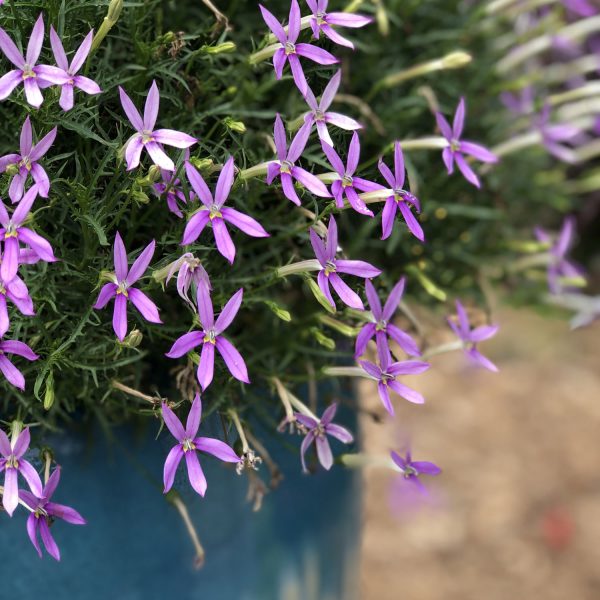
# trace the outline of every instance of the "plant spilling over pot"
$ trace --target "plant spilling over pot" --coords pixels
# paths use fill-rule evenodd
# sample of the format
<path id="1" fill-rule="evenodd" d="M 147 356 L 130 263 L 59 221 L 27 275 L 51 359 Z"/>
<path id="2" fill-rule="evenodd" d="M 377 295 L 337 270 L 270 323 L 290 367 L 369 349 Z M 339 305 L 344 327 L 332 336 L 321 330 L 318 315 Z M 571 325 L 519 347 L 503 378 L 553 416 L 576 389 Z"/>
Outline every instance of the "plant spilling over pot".
<path id="1" fill-rule="evenodd" d="M 182 460 L 192 489 L 203 497 L 209 488 L 200 460 L 209 455 L 247 475 L 255 509 L 267 488 L 255 473 L 264 462 L 275 486 L 281 475 L 259 432 L 268 428 L 297 435 L 298 468 L 305 472 L 379 465 L 398 473 L 401 495 L 419 504 L 431 498 L 421 479 L 441 473 L 437 464 L 413 460 L 408 445 L 379 457 L 360 452 L 339 408 L 348 401 L 338 378 L 359 377 L 371 382 L 382 403 L 376 418 L 391 419 L 401 399 L 423 405 L 417 376 L 431 368 L 430 358 L 443 352 L 464 351 L 466 366 L 499 371 L 479 346 L 499 332 L 489 308 L 499 289 L 516 301 L 547 301 L 577 312 L 574 325 L 589 324 L 600 312 L 598 300 L 582 293 L 584 270 L 570 258 L 578 221 L 569 215 L 557 235 L 531 222 L 532 215 L 555 226 L 557 213 L 571 212 L 570 198 L 599 188 L 597 172 L 573 181 L 573 163 L 582 171 L 597 149 L 598 118 L 585 103 L 597 90 L 597 70 L 586 70 L 585 53 L 598 51 L 598 11 L 584 2 L 529 9 L 520 2 L 492 1 L 485 10 L 459 10 L 459 0 L 416 3 L 355 1 L 330 12 L 327 0 L 307 0 L 304 12 L 297 0 L 261 5 L 238 2 L 227 17 L 210 2 L 166 11 L 159 0 L 125 6 L 122 0 L 111 0 L 103 13 L 95 0 L 68 0 L 40 15 L 18 2 L 0 8 L 2 142 L 8 153 L 1 157 L 0 371 L 4 374 L 0 458 L 2 504 L 8 516 L 28 514 L 25 528 L 36 551 L 61 559 L 50 529 L 60 520 L 81 526 L 86 520 L 74 509 L 59 503 L 60 460 L 45 443 L 46 432 L 62 431 L 74 417 L 114 424 L 141 416 L 174 441 L 162 467 L 164 492 L 184 517 L 200 560 L 204 553 L 181 498 L 172 491 Z M 559 31 L 525 43 L 518 29 L 502 38 L 506 53 L 500 60 L 488 37 L 513 22 L 539 23 L 551 14 Z M 533 80 L 536 70 L 547 69 L 544 85 L 517 90 L 517 68 L 524 68 L 518 82 Z M 220 417 L 218 437 L 206 435 L 202 414 Z M 565 58 L 581 57 L 581 72 L 562 73 Z M 512 89 L 502 97 L 512 114 L 501 111 L 495 89 Z M 459 89 L 451 70 L 470 68 Z M 468 38 L 479 59 L 456 46 Z M 330 381 L 332 393 L 317 393 L 319 381 Z M 491 149 L 473 140 L 499 139 Z M 415 47 L 424 58 L 411 65 Z M 547 269 L 547 293 L 540 268 Z"/>

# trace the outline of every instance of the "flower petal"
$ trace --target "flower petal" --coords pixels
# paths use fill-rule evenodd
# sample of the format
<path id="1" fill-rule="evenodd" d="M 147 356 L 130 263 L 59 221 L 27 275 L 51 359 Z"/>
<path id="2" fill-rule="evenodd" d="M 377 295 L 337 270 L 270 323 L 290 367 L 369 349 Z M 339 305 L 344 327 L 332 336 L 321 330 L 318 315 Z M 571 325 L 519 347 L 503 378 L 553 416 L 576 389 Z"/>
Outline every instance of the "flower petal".
<path id="1" fill-rule="evenodd" d="M 164 463 L 163 476 L 164 489 L 163 493 L 167 493 L 172 487 L 177 469 L 184 453 L 180 444 L 176 444 L 170 451 Z"/>
<path id="2" fill-rule="evenodd" d="M 140 290 L 135 288 L 131 288 L 128 290 L 129 294 L 129 299 L 134 305 L 144 318 L 147 321 L 154 323 L 161 324 L 162 322 L 160 318 L 158 308 L 150 298 Z"/>
<path id="3" fill-rule="evenodd" d="M 152 159 L 154 163 L 162 169 L 169 171 L 175 171 L 175 166 L 173 162 L 167 155 L 159 144 L 151 141 L 144 145 L 148 153 Z"/>
<path id="4" fill-rule="evenodd" d="M 127 298 L 122 294 L 116 294 L 115 299 L 113 313 L 113 329 L 117 337 L 122 342 L 127 333 Z"/>
<path id="5" fill-rule="evenodd" d="M 194 243 L 200 235 L 208 222 L 210 217 L 209 211 L 205 210 L 200 210 L 191 217 L 185 227 L 183 238 L 181 244 L 184 245 L 188 245 Z"/>
<path id="6" fill-rule="evenodd" d="M 144 110 L 143 123 L 143 129 L 147 131 L 153 131 L 157 119 L 160 101 L 160 94 L 155 80 L 154 79 L 146 98 Z"/>
<path id="7" fill-rule="evenodd" d="M 244 359 L 234 346 L 226 339 L 219 335 L 216 340 L 216 347 L 223 358 L 229 370 L 233 377 L 245 383 L 250 383 L 246 365 Z"/>
<path id="8" fill-rule="evenodd" d="M 202 413 L 202 404 L 200 396 L 197 392 L 195 396 L 187 418 L 185 432 L 185 436 L 189 438 L 194 438 L 198 431 L 200 425 Z"/>
<path id="9" fill-rule="evenodd" d="M 376 277 L 381 274 L 381 271 L 372 265 L 364 261 L 356 260 L 345 260 L 341 259 L 336 261 L 337 268 L 338 272 L 365 278 L 371 278 Z"/>
<path id="10" fill-rule="evenodd" d="M 364 308 L 363 304 L 359 296 L 340 278 L 336 272 L 330 274 L 329 279 L 333 287 L 342 301 L 349 307 L 359 310 L 363 310 Z"/>
<path id="11" fill-rule="evenodd" d="M 127 274 L 125 279 L 129 285 L 131 285 L 138 281 L 143 275 L 147 269 L 153 256 L 155 249 L 155 242 L 153 239 L 139 255 L 132 265 Z"/>
<path id="12" fill-rule="evenodd" d="M 120 234 L 117 230 L 115 236 L 113 253 L 114 259 L 115 273 L 118 281 L 120 282 L 125 281 L 128 271 L 128 263 L 127 252 Z"/>
<path id="13" fill-rule="evenodd" d="M 210 454 L 225 462 L 230 462 L 234 463 L 239 462 L 240 458 L 230 446 L 223 442 L 217 439 L 205 437 L 200 437 L 193 440 L 197 450 Z"/>
<path id="14" fill-rule="evenodd" d="M 160 129 L 153 131 L 152 137 L 159 143 L 182 149 L 188 148 L 197 143 L 197 139 L 194 137 L 182 132 L 170 129 Z"/>
<path id="15" fill-rule="evenodd" d="M 144 126 L 142 118 L 140 114 L 128 95 L 123 88 L 119 85 L 119 91 L 121 103 L 124 111 L 127 117 L 133 126 L 136 131 L 140 132 L 144 130 Z"/>
<path id="16" fill-rule="evenodd" d="M 25 380 L 21 371 L 16 368 L 13 364 L 7 357 L 2 355 L 0 358 L 0 370 L 10 384 L 16 387 L 21 390 L 25 390 Z"/>
<path id="17" fill-rule="evenodd" d="M 376 329 L 376 325 L 373 323 L 366 323 L 362 328 L 358 335 L 356 339 L 355 348 L 355 357 L 361 356 L 365 353 L 369 340 L 375 335 Z"/>
<path id="18" fill-rule="evenodd" d="M 27 64 L 31 66 L 35 65 L 39 57 L 44 39 L 44 28 L 43 15 L 40 14 L 34 25 L 29 39 L 25 59 Z"/>
<path id="19" fill-rule="evenodd" d="M 226 226 L 225 221 L 221 218 L 217 217 L 212 220 L 212 224 L 216 245 L 219 253 L 229 261 L 229 263 L 233 264 L 235 257 L 236 249 Z"/>
<path id="20" fill-rule="evenodd" d="M 230 207 L 224 207 L 221 211 L 224 220 L 230 223 L 238 228 L 248 235 L 254 237 L 269 237 L 269 233 L 253 218 Z"/>
<path id="21" fill-rule="evenodd" d="M 161 403 L 161 412 L 165 424 L 177 441 L 181 442 L 186 438 L 186 433 L 180 420 L 166 402 Z"/>
<path id="22" fill-rule="evenodd" d="M 401 301 L 404 292 L 405 284 L 405 277 L 402 277 L 392 289 L 385 304 L 382 314 L 385 321 L 389 321 L 391 320 Z"/>
<path id="23" fill-rule="evenodd" d="M 185 453 L 186 463 L 189 481 L 193 489 L 202 496 L 204 496 L 207 488 L 207 482 L 196 453 L 197 452 L 189 451 Z"/>
<path id="24" fill-rule="evenodd" d="M 214 353 L 215 345 L 211 343 L 204 343 L 202 349 L 199 363 L 197 371 L 197 377 L 203 391 L 209 386 L 212 381 L 214 372 Z"/>
<path id="25" fill-rule="evenodd" d="M 192 331 L 181 336 L 175 341 L 170 350 L 166 355 L 168 358 L 179 358 L 193 349 L 202 343 L 204 338 L 204 333 L 199 331 Z"/>
<path id="26" fill-rule="evenodd" d="M 317 453 L 318 458 L 320 463 L 326 470 L 330 470 L 333 465 L 333 458 L 330 446 L 328 441 L 325 436 L 320 435 L 315 438 Z"/>

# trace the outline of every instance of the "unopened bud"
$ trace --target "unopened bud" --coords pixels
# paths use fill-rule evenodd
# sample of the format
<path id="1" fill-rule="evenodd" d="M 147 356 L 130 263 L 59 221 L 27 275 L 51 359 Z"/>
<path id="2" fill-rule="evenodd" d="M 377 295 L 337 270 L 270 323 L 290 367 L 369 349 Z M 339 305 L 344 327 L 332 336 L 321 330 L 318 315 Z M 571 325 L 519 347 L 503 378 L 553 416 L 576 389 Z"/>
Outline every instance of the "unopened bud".
<path id="1" fill-rule="evenodd" d="M 107 18 L 111 21 L 116 22 L 118 19 L 122 11 L 124 3 L 124 0 L 111 0 L 108 7 Z"/>
<path id="2" fill-rule="evenodd" d="M 15 175 L 19 172 L 19 167 L 14 163 L 7 166 L 5 172 L 11 177 Z"/>
<path id="3" fill-rule="evenodd" d="M 141 331 L 137 329 L 134 329 L 126 336 L 122 343 L 125 346 L 131 348 L 137 348 L 141 343 L 143 339 L 143 335 Z"/>
<path id="4" fill-rule="evenodd" d="M 333 314 L 336 312 L 335 308 L 331 306 L 316 282 L 309 275 L 305 280 L 316 300 L 329 312 Z"/>
<path id="5" fill-rule="evenodd" d="M 226 117 L 223 121 L 224 125 L 229 129 L 238 133 L 246 133 L 246 127 L 244 123 L 240 121 L 235 120 L 230 117 Z"/>
<path id="6" fill-rule="evenodd" d="M 265 301 L 265 303 L 277 317 L 284 321 L 289 322 L 292 318 L 290 312 L 284 309 L 276 303 L 271 301 Z"/>
<path id="7" fill-rule="evenodd" d="M 136 203 L 141 204 L 148 204 L 150 200 L 149 199 L 148 195 L 144 192 L 140 190 L 136 190 L 132 192 L 132 198 Z"/>
<path id="8" fill-rule="evenodd" d="M 238 93 L 238 88 L 235 86 L 231 86 L 226 89 L 226 94 L 232 96 Z"/>
<path id="9" fill-rule="evenodd" d="M 206 54 L 213 54 L 230 53 L 236 51 L 236 43 L 229 41 L 214 45 L 205 45 L 201 47 L 201 51 Z"/>
<path id="10" fill-rule="evenodd" d="M 472 60 L 472 56 L 466 52 L 462 51 L 455 51 L 445 56 L 440 60 L 442 60 L 443 68 L 448 69 L 455 69 L 460 68 L 469 64 Z"/>
<path id="11" fill-rule="evenodd" d="M 16 420 L 11 423 L 11 440 L 13 443 L 20 434 L 23 428 L 23 423 L 20 421 Z"/>
<path id="12" fill-rule="evenodd" d="M 313 327 L 310 331 L 317 342 L 322 346 L 332 351 L 335 350 L 336 345 L 335 341 L 324 334 L 317 328 Z"/>
<path id="13" fill-rule="evenodd" d="M 46 380 L 45 390 L 43 404 L 43 408 L 48 411 L 53 405 L 55 397 L 54 388 L 54 380 L 53 375 L 54 374 L 50 373 Z"/>
<path id="14" fill-rule="evenodd" d="M 202 159 L 195 157 L 189 158 L 189 162 L 201 172 L 208 172 L 212 171 L 214 164 L 212 159 L 208 158 L 202 158 Z"/>
<path id="15" fill-rule="evenodd" d="M 173 32 L 169 31 L 162 36 L 162 42 L 165 44 L 169 44 L 173 42 L 177 39 L 177 35 Z"/>

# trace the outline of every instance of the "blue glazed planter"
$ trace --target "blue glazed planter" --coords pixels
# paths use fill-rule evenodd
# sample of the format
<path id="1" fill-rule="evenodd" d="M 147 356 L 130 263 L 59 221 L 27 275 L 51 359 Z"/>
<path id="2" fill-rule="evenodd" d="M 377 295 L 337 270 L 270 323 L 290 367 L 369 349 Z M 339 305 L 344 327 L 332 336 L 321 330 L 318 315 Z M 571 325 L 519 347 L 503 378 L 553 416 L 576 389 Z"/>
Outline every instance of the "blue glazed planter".
<path id="1" fill-rule="evenodd" d="M 45 554 L 41 561 L 29 541 L 25 527 L 26 512 L 20 507 L 12 519 L 1 515 L 0 544 L 4 550 L 0 570 L 5 596 L 23 600 L 108 600 L 147 600 L 157 598 L 177 598 L 181 600 L 333 600 L 354 598 L 359 524 L 358 475 L 335 465 L 331 472 L 307 476 L 301 473 L 298 456 L 281 449 L 275 457 L 286 477 L 279 488 L 265 497 L 261 511 L 255 514 L 246 500 L 247 477 L 240 476 L 211 457 L 200 456 L 209 484 L 204 500 L 191 492 L 182 463 L 175 484 L 186 504 L 207 554 L 203 569 L 194 569 L 194 549 L 179 513 L 162 495 L 162 464 L 173 440 L 165 434 L 156 442 L 151 431 L 136 437 L 130 428 L 115 430 L 116 443 L 108 444 L 100 432 L 90 445 L 83 435 L 62 436 L 50 441 L 63 470 L 55 499 L 79 510 L 89 523 L 79 528 L 59 521 L 51 528 L 63 556 L 59 564 Z M 203 434 L 212 435 L 208 426 Z"/>

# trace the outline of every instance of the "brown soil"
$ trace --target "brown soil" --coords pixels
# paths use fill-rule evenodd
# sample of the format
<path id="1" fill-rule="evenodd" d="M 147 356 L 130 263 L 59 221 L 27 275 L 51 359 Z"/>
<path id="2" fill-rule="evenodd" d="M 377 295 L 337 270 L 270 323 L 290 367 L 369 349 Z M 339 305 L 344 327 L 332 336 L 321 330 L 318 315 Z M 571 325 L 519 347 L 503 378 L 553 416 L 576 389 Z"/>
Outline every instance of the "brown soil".
<path id="1" fill-rule="evenodd" d="M 437 501 L 436 507 L 411 513 L 391 514 L 388 497 L 395 473 L 374 467 L 364 470 L 365 496 L 360 595 L 363 600 L 589 600 L 600 599 L 600 356 L 598 340 L 600 324 L 571 333 L 565 322 L 540 318 L 530 312 L 504 311 L 500 314 L 501 331 L 495 339 L 482 344 L 482 350 L 500 367 L 500 374 L 466 368 L 461 352 L 432 358 L 433 369 L 406 382 L 425 394 L 427 404 L 418 407 L 396 398 L 396 418 L 377 425 L 368 415 L 362 419 L 367 453 L 384 454 L 399 446 L 410 432 L 414 459 L 434 461 L 444 469 L 442 476 L 425 480 Z M 365 407 L 384 414 L 373 385 L 366 380 L 362 386 Z"/>

